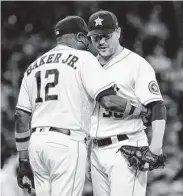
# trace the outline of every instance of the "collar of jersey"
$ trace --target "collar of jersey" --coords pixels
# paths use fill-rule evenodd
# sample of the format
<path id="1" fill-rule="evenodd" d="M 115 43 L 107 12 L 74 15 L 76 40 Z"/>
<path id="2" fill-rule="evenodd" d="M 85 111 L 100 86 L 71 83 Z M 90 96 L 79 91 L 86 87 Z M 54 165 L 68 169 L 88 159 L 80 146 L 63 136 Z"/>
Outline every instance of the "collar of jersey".
<path id="1" fill-rule="evenodd" d="M 102 67 L 106 69 L 107 69 L 111 66 L 115 64 L 120 61 L 121 61 L 131 53 L 131 51 L 126 48 L 124 48 L 118 55 L 113 58 L 107 63 Z"/>

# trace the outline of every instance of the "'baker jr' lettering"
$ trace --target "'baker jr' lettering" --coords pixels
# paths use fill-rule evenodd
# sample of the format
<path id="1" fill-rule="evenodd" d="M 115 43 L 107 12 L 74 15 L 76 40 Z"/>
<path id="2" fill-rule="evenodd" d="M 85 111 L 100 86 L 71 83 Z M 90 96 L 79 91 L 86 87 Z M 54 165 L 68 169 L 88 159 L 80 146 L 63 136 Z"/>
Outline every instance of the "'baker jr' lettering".
<path id="1" fill-rule="evenodd" d="M 55 63 L 59 63 L 66 64 L 71 67 L 75 69 L 77 68 L 73 65 L 78 61 L 79 58 L 78 57 L 71 54 L 70 53 L 67 57 L 63 58 L 62 57 L 62 53 L 56 53 L 52 54 L 46 55 L 37 60 L 32 64 L 29 67 L 26 72 L 28 76 L 32 71 L 33 70 L 45 64 Z"/>

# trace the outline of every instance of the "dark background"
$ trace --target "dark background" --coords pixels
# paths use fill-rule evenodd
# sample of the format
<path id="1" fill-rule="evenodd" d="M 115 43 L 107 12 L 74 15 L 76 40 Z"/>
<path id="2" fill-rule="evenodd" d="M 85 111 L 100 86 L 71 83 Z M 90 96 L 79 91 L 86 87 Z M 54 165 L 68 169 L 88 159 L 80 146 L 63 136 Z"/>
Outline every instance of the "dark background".
<path id="1" fill-rule="evenodd" d="M 168 110 L 168 116 L 167 127 L 164 140 L 164 151 L 168 154 L 169 161 L 165 168 L 149 173 L 148 180 L 147 196 L 178 196 L 183 195 L 183 97 L 183 2 L 163 2 L 153 1 L 147 2 L 103 1 L 31 1 L 11 1 L 7 2 L 3 1 L 1 4 L 1 124 L 1 189 L 2 196 L 21 196 L 22 192 L 17 187 L 15 178 L 17 165 L 17 158 L 14 139 L 14 113 L 21 81 L 25 70 L 36 58 L 55 46 L 54 25 L 60 20 L 66 16 L 71 15 L 78 15 L 84 18 L 87 22 L 89 17 L 92 13 L 101 9 L 106 9 L 113 12 L 117 17 L 120 25 L 123 31 L 120 41 L 122 45 L 136 52 L 147 59 L 155 69 L 157 78 Z M 84 196 L 92 196 L 92 190 L 91 185 L 86 179 L 86 184 L 84 192 Z M 148 137 L 151 137 L 151 129 L 147 128 Z"/>

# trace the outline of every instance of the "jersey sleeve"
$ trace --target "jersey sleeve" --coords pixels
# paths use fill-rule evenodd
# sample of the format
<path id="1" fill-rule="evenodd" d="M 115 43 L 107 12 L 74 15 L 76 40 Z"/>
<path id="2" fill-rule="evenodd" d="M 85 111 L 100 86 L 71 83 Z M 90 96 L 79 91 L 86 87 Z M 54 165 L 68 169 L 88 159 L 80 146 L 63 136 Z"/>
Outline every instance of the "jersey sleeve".
<path id="1" fill-rule="evenodd" d="M 142 59 L 139 61 L 139 65 L 137 71 L 136 69 L 135 82 L 135 94 L 142 104 L 146 105 L 151 102 L 163 100 L 162 97 L 157 80 L 156 79 L 155 72 L 151 65 L 144 59 Z"/>
<path id="2" fill-rule="evenodd" d="M 87 92 L 92 98 L 96 99 L 98 95 L 115 84 L 115 82 L 111 79 L 110 78 L 108 74 L 102 66 L 101 66 L 96 57 L 89 53 L 85 56 L 85 61 L 84 59 L 83 64 L 80 70 L 81 74 L 81 78 L 83 85 Z"/>
<path id="3" fill-rule="evenodd" d="M 23 110 L 30 113 L 32 112 L 30 98 L 29 100 L 28 87 L 26 82 L 26 78 L 24 74 L 24 77 L 22 81 L 19 94 L 18 98 L 18 102 L 17 103 L 16 108 Z"/>

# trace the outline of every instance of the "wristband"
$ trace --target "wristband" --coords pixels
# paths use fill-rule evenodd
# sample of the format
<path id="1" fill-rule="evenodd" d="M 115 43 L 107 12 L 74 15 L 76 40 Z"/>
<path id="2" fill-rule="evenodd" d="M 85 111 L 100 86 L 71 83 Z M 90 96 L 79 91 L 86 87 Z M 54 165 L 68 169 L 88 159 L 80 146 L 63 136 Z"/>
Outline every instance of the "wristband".
<path id="1" fill-rule="evenodd" d="M 23 133 L 19 133 L 15 132 L 15 139 L 17 151 L 19 151 L 28 150 L 30 137 L 30 130 L 27 130 L 29 131 Z"/>
<path id="2" fill-rule="evenodd" d="M 125 109 L 124 114 L 131 115 L 138 115 L 136 116 L 140 115 L 140 114 L 142 110 L 142 105 L 140 104 L 134 103 L 130 100 L 127 100 L 126 108 Z"/>
<path id="3" fill-rule="evenodd" d="M 139 116 L 141 114 L 142 110 L 142 104 L 139 103 L 137 107 L 135 109 L 133 114 L 137 116 Z"/>

